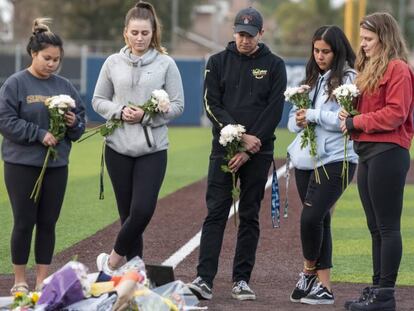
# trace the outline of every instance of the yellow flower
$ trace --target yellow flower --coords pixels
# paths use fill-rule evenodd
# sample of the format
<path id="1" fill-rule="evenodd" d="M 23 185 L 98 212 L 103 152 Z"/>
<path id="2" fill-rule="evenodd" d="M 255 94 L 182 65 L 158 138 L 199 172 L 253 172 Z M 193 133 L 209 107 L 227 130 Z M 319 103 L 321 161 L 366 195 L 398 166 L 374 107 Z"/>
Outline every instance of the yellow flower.
<path id="1" fill-rule="evenodd" d="M 37 292 L 33 292 L 31 296 L 31 301 L 32 299 L 33 304 L 36 304 L 40 297 L 40 296 Z"/>
<path id="2" fill-rule="evenodd" d="M 14 294 L 15 298 L 22 298 L 23 296 L 23 292 L 17 292 Z"/>

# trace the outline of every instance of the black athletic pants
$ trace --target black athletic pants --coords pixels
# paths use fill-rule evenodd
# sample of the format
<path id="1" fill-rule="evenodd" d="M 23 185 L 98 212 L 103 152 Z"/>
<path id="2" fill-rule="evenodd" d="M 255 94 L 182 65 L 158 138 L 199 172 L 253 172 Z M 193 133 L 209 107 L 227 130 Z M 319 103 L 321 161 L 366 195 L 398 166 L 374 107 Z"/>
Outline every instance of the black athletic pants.
<path id="1" fill-rule="evenodd" d="M 373 281 L 373 285 L 378 285 L 381 287 L 394 287 L 396 280 L 402 255 L 402 241 L 400 229 L 400 225 L 403 203 L 403 196 L 406 177 L 410 164 L 410 158 L 409 151 L 401 147 L 397 147 L 381 153 L 359 164 L 357 177 L 359 193 L 362 202 L 372 239 Z"/>
<path id="2" fill-rule="evenodd" d="M 321 179 L 320 184 L 316 183 L 314 170 L 305 170 L 295 169 L 295 174 L 296 184 L 303 207 L 301 217 L 301 236 L 303 256 L 307 260 L 312 261 L 316 260 L 316 269 L 327 269 L 332 267 L 332 247 L 331 224 L 331 209 L 342 194 L 343 190 L 343 180 L 341 175 L 342 171 L 343 161 L 324 165 L 330 179 L 327 179 L 322 167 L 317 168 Z M 351 181 L 355 171 L 356 165 L 349 162 L 349 181 Z"/>
<path id="3" fill-rule="evenodd" d="M 242 280 L 249 282 L 251 273 L 255 262 L 256 251 L 260 233 L 259 218 L 260 205 L 264 195 L 265 186 L 270 166 L 273 160 L 271 155 L 256 154 L 239 169 L 238 176 L 241 191 L 238 216 L 239 216 L 239 223 L 237 239 L 236 251 L 233 263 L 233 283 Z M 209 165 L 206 199 L 208 214 L 203 225 L 200 247 L 199 262 L 197 269 L 197 274 L 211 286 L 217 271 L 219 257 L 222 245 L 224 232 L 232 203 L 232 177 L 230 173 L 225 173 L 221 170 L 221 166 L 227 162 L 221 157 L 211 157 Z"/>
<path id="4" fill-rule="evenodd" d="M 137 157 L 130 157 L 117 153 L 106 145 L 105 154 L 105 158 L 108 172 L 112 183 L 116 198 L 118 210 L 122 226 L 115 243 L 114 249 L 118 255 L 125 256 L 129 260 L 137 255 L 142 258 L 143 252 L 143 232 L 150 221 L 155 210 L 159 192 L 165 175 L 167 160 L 167 151 L 165 150 Z"/>
<path id="5" fill-rule="evenodd" d="M 13 264 L 18 265 L 23 265 L 27 264 L 30 252 L 33 229 L 36 227 L 36 231 L 34 247 L 35 260 L 37 264 L 42 264 L 47 265 L 51 263 L 55 244 L 55 226 L 59 216 L 64 197 L 67 182 L 68 172 L 67 166 L 55 168 L 47 168 L 44 177 L 39 200 L 36 204 L 29 196 L 41 171 L 41 167 L 35 167 L 8 163 L 4 163 L 4 174 L 6 187 L 12 208 L 14 222 L 11 239 L 11 255 Z"/>

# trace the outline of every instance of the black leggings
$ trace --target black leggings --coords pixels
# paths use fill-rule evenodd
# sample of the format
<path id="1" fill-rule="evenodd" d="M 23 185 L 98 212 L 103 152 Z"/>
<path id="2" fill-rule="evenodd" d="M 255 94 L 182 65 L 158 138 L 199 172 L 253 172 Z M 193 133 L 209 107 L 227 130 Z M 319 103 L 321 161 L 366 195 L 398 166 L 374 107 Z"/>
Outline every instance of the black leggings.
<path id="1" fill-rule="evenodd" d="M 122 226 L 115 243 L 114 249 L 117 254 L 124 256 L 129 260 L 137 255 L 142 257 L 143 251 L 143 232 L 151 219 L 155 209 L 159 193 L 165 174 L 167 162 L 167 151 L 165 150 L 150 154 L 138 157 L 130 157 L 117 153 L 106 145 L 105 156 L 107 168 L 112 183 L 116 198 L 119 213 Z"/>
<path id="2" fill-rule="evenodd" d="M 55 168 L 47 168 L 44 177 L 39 200 L 36 204 L 31 198 L 30 200 L 30 195 L 42 168 L 15 164 L 4 163 L 4 175 L 6 187 L 11 204 L 13 213 L 14 222 L 11 239 L 11 255 L 13 264 L 18 265 L 23 265 L 27 264 L 30 252 L 33 229 L 36 225 L 36 231 L 34 247 L 35 260 L 37 264 L 42 264 L 47 265 L 51 263 L 55 244 L 55 226 L 60 214 L 67 182 L 68 172 L 67 166 Z"/>
<path id="3" fill-rule="evenodd" d="M 400 225 L 403 202 L 403 196 L 406 177 L 410 164 L 410 158 L 408 150 L 398 147 L 379 154 L 359 164 L 357 177 L 359 194 L 362 202 L 372 239 L 373 279 L 373 284 L 382 287 L 394 287 L 396 280 L 402 255 L 402 242 L 400 229 Z"/>
<path id="4" fill-rule="evenodd" d="M 316 182 L 314 170 L 305 170 L 295 169 L 295 174 L 296 184 L 303 207 L 301 217 L 301 236 L 303 256 L 307 260 L 312 261 L 316 261 L 316 268 L 320 270 L 332 268 L 332 247 L 331 224 L 331 216 L 330 211 L 343 192 L 342 168 L 343 162 L 335 162 L 324 165 L 329 177 L 328 181 L 322 167 L 318 168 L 321 181 L 320 185 Z M 355 171 L 356 165 L 349 162 L 349 180 L 351 181 Z"/>

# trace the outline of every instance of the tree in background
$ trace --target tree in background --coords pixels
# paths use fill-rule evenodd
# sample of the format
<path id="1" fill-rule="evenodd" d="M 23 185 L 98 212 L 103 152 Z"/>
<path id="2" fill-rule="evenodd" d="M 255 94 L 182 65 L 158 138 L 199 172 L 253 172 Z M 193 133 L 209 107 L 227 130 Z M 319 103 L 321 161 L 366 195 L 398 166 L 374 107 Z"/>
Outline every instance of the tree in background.
<path id="1" fill-rule="evenodd" d="M 367 14 L 379 11 L 384 11 L 389 13 L 393 15 L 398 21 L 402 30 L 407 41 L 408 46 L 412 49 L 414 48 L 414 12 L 409 10 L 409 2 L 414 2 L 411 0 L 403 0 L 405 1 L 397 0 L 398 1 L 380 0 L 373 1 L 367 0 Z M 410 4 L 413 8 L 414 4 Z"/>
<path id="2" fill-rule="evenodd" d="M 333 9 L 330 5 L 330 0 L 308 0 L 296 1 L 282 0 L 278 1 L 270 0 L 262 0 L 257 2 L 268 16 L 276 22 L 276 31 L 272 31 L 272 39 L 277 51 L 285 56 L 292 57 L 302 57 L 308 55 L 308 51 L 309 43 L 316 28 L 325 24 L 335 24 L 342 27 L 343 21 L 343 14 L 340 9 Z"/>
<path id="3" fill-rule="evenodd" d="M 129 8 L 136 4 L 138 0 L 68 0 L 62 1 L 52 0 L 15 0 L 15 10 L 18 14 L 15 17 L 15 30 L 17 27 L 17 35 L 24 39 L 30 34 L 31 24 L 34 19 L 39 16 L 45 16 L 52 17 L 54 21 L 52 29 L 58 33 L 66 40 L 105 41 L 122 44 L 123 40 L 124 17 Z M 148 0 L 155 8 L 163 26 L 163 32 L 162 41 L 168 47 L 171 37 L 172 4 L 174 0 Z M 194 5 L 200 2 L 200 0 L 179 0 L 178 18 L 177 19 L 179 28 L 187 29 L 191 24 L 191 13 Z"/>
<path id="4" fill-rule="evenodd" d="M 283 55 L 290 57 L 307 55 L 309 51 L 307 49 L 313 33 L 316 28 L 325 24 L 335 24 L 342 28 L 344 27 L 344 6 L 335 9 L 331 7 L 330 0 L 257 0 L 256 3 L 259 4 L 267 19 L 273 20 L 275 27 L 272 31 L 265 33 L 267 40 L 271 40 L 277 51 Z M 402 29 L 410 47 L 414 48 L 414 13 L 407 9 L 409 3 L 414 0 L 400 0 L 396 1 L 384 0 L 367 0 L 367 6 L 366 10 L 367 14 L 379 11 L 385 11 L 391 13 L 403 25 Z M 358 24 L 359 20 L 354 22 Z"/>

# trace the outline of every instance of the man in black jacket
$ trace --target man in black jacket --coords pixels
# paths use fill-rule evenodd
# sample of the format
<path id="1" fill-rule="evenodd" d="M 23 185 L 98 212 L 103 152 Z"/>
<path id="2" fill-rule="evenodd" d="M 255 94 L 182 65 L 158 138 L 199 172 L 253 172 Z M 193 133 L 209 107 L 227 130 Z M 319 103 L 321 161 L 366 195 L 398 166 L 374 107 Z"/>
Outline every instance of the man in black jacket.
<path id="1" fill-rule="evenodd" d="M 225 50 L 210 57 L 205 70 L 204 101 L 207 114 L 212 123 L 213 143 L 210 158 L 206 199 L 208 214 L 203 224 L 197 277 L 188 287 L 201 299 L 212 299 L 213 280 L 217 272 L 218 261 L 222 244 L 224 231 L 232 202 L 232 175 L 222 171 L 221 166 L 227 162 L 224 158 L 226 149 L 219 144 L 220 130 L 228 124 L 239 124 L 245 126 L 246 132 L 241 139 L 246 151 L 237 153 L 228 163 L 230 170 L 235 173 L 240 183 L 239 222 L 236 251 L 233 264 L 233 280 L 232 297 L 239 300 L 253 300 L 257 297 L 248 285 L 255 260 L 255 256 L 260 233 L 259 220 L 260 203 L 263 198 L 268 172 L 273 159 L 274 131 L 282 116 L 284 101 L 284 92 L 286 88 L 286 70 L 283 60 L 272 53 L 265 44 L 259 42 L 263 34 L 263 19 L 258 11 L 251 7 L 241 10 L 236 16 L 234 26 L 234 41 L 230 42 Z"/>

